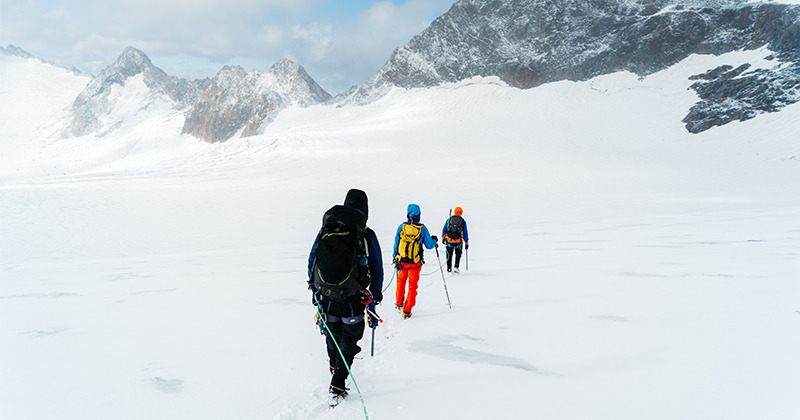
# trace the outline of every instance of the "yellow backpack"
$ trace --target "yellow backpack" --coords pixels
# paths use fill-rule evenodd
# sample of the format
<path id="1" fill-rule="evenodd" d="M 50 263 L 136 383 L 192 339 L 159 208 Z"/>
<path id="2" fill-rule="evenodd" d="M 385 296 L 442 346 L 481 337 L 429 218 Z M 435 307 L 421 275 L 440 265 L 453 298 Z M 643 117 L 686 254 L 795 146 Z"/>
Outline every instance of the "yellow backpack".
<path id="1" fill-rule="evenodd" d="M 422 259 L 422 253 L 420 240 L 422 225 L 416 225 L 408 223 L 403 223 L 398 246 L 398 251 L 399 261 L 403 263 L 419 263 Z"/>

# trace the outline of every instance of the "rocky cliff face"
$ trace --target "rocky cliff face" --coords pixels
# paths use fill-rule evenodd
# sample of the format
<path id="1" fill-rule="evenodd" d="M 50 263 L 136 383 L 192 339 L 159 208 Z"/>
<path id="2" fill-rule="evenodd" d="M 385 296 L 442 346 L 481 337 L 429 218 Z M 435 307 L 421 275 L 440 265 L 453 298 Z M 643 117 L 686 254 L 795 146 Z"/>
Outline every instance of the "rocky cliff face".
<path id="1" fill-rule="evenodd" d="M 331 96 L 315 83 L 302 67 L 288 60 L 279 61 L 267 72 L 247 72 L 240 67 L 224 67 L 213 79 L 187 80 L 170 76 L 154 65 L 144 53 L 130 46 L 110 65 L 91 81 L 73 103 L 73 118 L 66 134 L 76 136 L 90 134 L 101 135 L 119 126 L 122 122 L 114 120 L 113 111 L 119 104 L 127 83 L 135 77 L 141 77 L 146 89 L 135 98 L 140 109 L 144 109 L 156 101 L 168 101 L 174 109 L 184 111 L 187 117 L 182 131 L 209 142 L 225 141 L 241 131 L 241 136 L 256 135 L 262 125 L 272 120 L 280 110 L 289 105 L 307 106 L 329 100 Z"/>
<path id="2" fill-rule="evenodd" d="M 386 65 L 363 85 L 336 98 L 343 103 L 366 103 L 382 96 L 393 86 L 406 88 L 427 87 L 477 76 L 496 76 L 512 86 L 525 89 L 560 80 L 585 80 L 603 74 L 626 70 L 644 76 L 665 69 L 692 54 L 716 54 L 765 46 L 775 52 L 774 59 L 787 63 L 778 70 L 748 69 L 734 76 L 723 72 L 712 72 L 698 80 L 693 87 L 702 99 L 689 113 L 684 121 L 689 132 L 697 132 L 737 119 L 746 119 L 763 112 L 772 112 L 800 99 L 798 83 L 800 79 L 800 6 L 750 3 L 739 0 L 461 0 L 406 45 L 396 50 Z"/>
<path id="3" fill-rule="evenodd" d="M 282 108 L 293 104 L 305 106 L 323 102 L 331 98 L 329 94 L 316 84 L 301 66 L 288 60 L 282 60 L 271 67 L 268 72 L 247 72 L 241 67 L 226 66 L 213 78 L 201 97 L 192 107 L 188 113 L 182 133 L 187 133 L 210 142 L 217 142 L 227 140 L 241 130 L 241 136 L 245 137 L 257 134 L 262 125 L 270 122 Z"/>

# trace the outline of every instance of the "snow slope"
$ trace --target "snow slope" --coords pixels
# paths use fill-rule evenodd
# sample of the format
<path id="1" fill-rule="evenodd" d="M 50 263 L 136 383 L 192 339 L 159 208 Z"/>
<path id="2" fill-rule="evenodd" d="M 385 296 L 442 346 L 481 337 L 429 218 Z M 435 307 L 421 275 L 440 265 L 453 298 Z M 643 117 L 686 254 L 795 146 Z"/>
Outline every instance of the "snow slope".
<path id="1" fill-rule="evenodd" d="M 389 262 L 393 234 L 410 202 L 421 204 L 423 222 L 438 234 L 451 207 L 462 206 L 472 234 L 468 271 L 445 278 L 453 306 L 449 310 L 435 253 L 428 250 L 414 317 L 402 322 L 391 308 L 394 283 L 389 269 L 382 325 L 375 333 L 375 357 L 369 356 L 369 334 L 353 369 L 370 419 L 450 418 L 627 419 L 790 419 L 800 417 L 796 396 L 800 390 L 800 287 L 795 277 L 800 267 L 800 149 L 800 106 L 691 136 L 679 121 L 695 99 L 688 76 L 719 65 L 758 60 L 766 51 L 749 51 L 721 57 L 693 56 L 672 68 L 643 79 L 622 72 L 582 83 L 560 82 L 525 91 L 508 88 L 495 79 L 479 79 L 427 90 L 394 91 L 371 106 L 287 108 L 261 136 L 214 145 L 162 134 L 155 121 L 139 121 L 109 137 L 55 140 L 40 138 L 31 121 L 47 121 L 69 95 L 49 97 L 44 90 L 23 95 L 3 84 L 2 130 L 16 135 L 0 144 L 0 408 L 3 419 L 358 419 L 366 416 L 356 393 L 333 411 L 324 405 L 328 376 L 323 340 L 313 323 L 314 310 L 305 287 L 306 257 L 324 211 L 357 186 L 370 197 L 370 220 Z M 30 121 L 9 116 L 12 102 L 31 110 L 48 103 L 49 111 Z M 7 154 L 25 140 L 40 145 L 25 155 Z M 28 63 L 2 61 L 0 72 L 17 72 Z M 79 81 L 61 75 L 61 83 L 79 92 Z M 51 77 L 38 67 L 29 77 Z"/>

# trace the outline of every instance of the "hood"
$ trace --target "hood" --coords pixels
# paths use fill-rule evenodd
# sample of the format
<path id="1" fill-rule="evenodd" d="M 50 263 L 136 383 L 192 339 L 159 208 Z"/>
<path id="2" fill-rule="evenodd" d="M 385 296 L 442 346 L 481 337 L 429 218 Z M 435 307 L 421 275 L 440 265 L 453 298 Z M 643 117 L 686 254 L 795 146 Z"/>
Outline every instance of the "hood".
<path id="1" fill-rule="evenodd" d="M 364 191 L 357 189 L 350 189 L 347 193 L 344 203 L 345 206 L 355 208 L 361 211 L 368 217 L 368 201 L 366 193 Z"/>
<path id="2" fill-rule="evenodd" d="M 412 220 L 416 222 L 419 222 L 421 214 L 421 210 L 418 204 L 409 204 L 407 208 L 407 217 Z"/>

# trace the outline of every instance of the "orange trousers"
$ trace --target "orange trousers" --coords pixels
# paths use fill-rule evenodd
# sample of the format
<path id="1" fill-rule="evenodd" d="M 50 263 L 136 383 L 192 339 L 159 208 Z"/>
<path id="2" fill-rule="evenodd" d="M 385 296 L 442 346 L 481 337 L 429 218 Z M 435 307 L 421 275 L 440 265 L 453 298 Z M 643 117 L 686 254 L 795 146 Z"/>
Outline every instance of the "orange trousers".
<path id="1" fill-rule="evenodd" d="M 401 269 L 397 271 L 396 305 L 403 308 L 403 312 L 410 313 L 416 302 L 418 285 L 422 264 L 420 263 L 401 263 Z M 406 284 L 408 284 L 408 292 L 406 296 Z"/>

